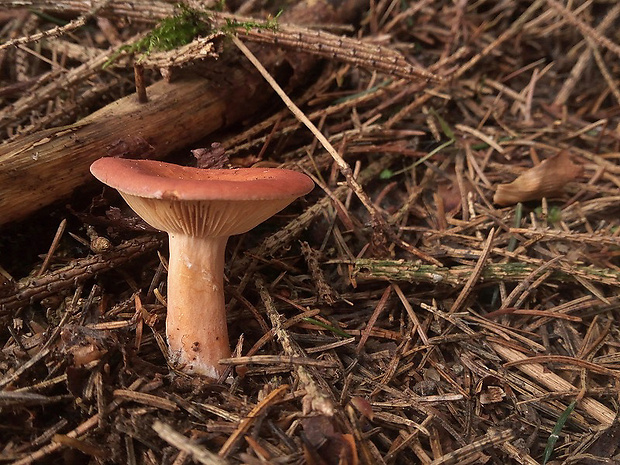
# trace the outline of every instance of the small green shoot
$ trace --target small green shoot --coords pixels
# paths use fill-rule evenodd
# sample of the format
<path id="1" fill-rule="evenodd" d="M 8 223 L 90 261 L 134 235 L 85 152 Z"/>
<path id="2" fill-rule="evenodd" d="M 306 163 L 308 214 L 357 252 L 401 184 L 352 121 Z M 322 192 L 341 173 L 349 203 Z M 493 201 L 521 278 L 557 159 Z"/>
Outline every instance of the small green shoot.
<path id="1" fill-rule="evenodd" d="M 481 150 L 486 149 L 490 147 L 487 143 L 483 142 L 475 144 L 471 144 L 471 149 L 474 150 Z M 507 136 L 508 137 L 503 137 L 499 138 L 498 142 L 505 142 L 510 141 L 514 139 L 513 137 Z"/>
<path id="2" fill-rule="evenodd" d="M 390 172 L 390 177 L 386 178 L 382 177 L 386 170 L 385 170 L 380 174 L 381 179 L 388 179 L 393 176 L 403 173 L 418 166 L 428 160 L 434 155 L 444 149 L 455 143 L 456 137 L 453 131 L 447 123 L 435 110 L 431 108 L 430 111 L 438 121 L 444 134 L 449 140 L 438 146 L 425 156 L 421 158 L 411 165 L 395 172 Z"/>
<path id="3" fill-rule="evenodd" d="M 393 177 L 394 176 L 394 172 L 391 170 L 387 168 L 380 172 L 379 178 L 382 180 L 387 180 Z"/>
<path id="4" fill-rule="evenodd" d="M 547 217 L 547 221 L 552 224 L 561 222 L 562 218 L 562 211 L 560 207 L 556 206 L 552 206 L 548 211 Z M 535 207 L 535 213 L 537 218 L 543 218 L 543 214 L 542 207 Z"/>
<path id="5" fill-rule="evenodd" d="M 451 140 L 455 140 L 455 135 L 453 131 L 446 121 L 438 114 L 434 108 L 431 108 L 430 111 L 433 116 L 437 119 L 444 134 Z"/>
<path id="6" fill-rule="evenodd" d="M 520 201 L 515 207 L 515 216 L 513 224 L 514 228 L 519 228 L 521 225 L 523 209 L 523 205 Z M 510 239 L 508 246 L 508 251 L 512 252 L 516 249 L 517 243 L 517 238 L 513 235 Z"/>
<path id="7" fill-rule="evenodd" d="M 559 418 L 555 425 L 549 438 L 545 449 L 543 454 L 543 458 L 542 465 L 546 465 L 552 454 L 556 443 L 559 438 L 559 435 L 569 417 L 573 411 L 576 405 L 577 401 L 576 400 L 571 402 Z"/>
<path id="8" fill-rule="evenodd" d="M 437 153 L 453 144 L 454 144 L 455 140 L 451 139 L 437 147 L 430 152 L 425 156 L 420 159 L 413 164 L 412 167 L 416 167 L 421 164 L 423 163 Z"/>
<path id="9" fill-rule="evenodd" d="M 421 158 L 411 165 L 400 170 L 392 172 L 392 176 L 398 175 L 410 170 L 414 168 L 423 163 L 434 155 L 450 145 L 454 144 L 455 140 L 451 139 L 437 147 L 430 152 L 428 154 Z"/>
<path id="10" fill-rule="evenodd" d="M 41 19 L 45 21 L 53 23 L 58 25 L 59 26 L 63 26 L 68 25 L 69 21 L 62 19 L 56 17 L 42 11 L 35 10 L 33 9 L 29 9 L 30 12 Z"/>
<path id="11" fill-rule="evenodd" d="M 321 327 L 330 331 L 342 337 L 349 338 L 354 337 L 349 334 L 336 327 L 322 322 L 313 318 L 305 317 L 302 321 Z"/>

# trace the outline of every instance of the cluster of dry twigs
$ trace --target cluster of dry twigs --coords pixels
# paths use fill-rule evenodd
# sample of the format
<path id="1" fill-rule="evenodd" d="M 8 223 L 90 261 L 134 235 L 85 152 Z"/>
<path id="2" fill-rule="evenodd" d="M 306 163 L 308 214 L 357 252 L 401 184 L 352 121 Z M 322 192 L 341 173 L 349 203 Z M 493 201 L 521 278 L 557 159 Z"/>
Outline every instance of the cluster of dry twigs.
<path id="1" fill-rule="evenodd" d="M 0 408 L 0 463 L 240 463 L 381 464 L 554 463 L 577 464 L 618 463 L 619 291 L 620 86 L 619 3 L 611 1 L 511 1 L 377 0 L 361 6 L 361 23 L 351 28 L 349 16 L 305 27 L 283 21 L 277 29 L 237 26 L 238 37 L 267 62 L 278 47 L 303 59 L 289 70 L 288 96 L 326 138 L 320 143 L 288 108 L 271 100 L 233 126 L 202 137 L 203 147 L 218 140 L 233 166 L 282 165 L 309 173 L 319 187 L 274 219 L 229 244 L 227 276 L 230 336 L 237 346 L 226 378 L 217 383 L 189 378 L 167 364 L 163 328 L 165 317 L 165 238 L 134 219 L 119 198 L 90 184 L 66 206 L 55 204 L 0 232 Z M 173 5 L 164 2 L 6 0 L 0 13 L 1 63 L 0 166 L 16 160 L 14 145 L 28 140 L 26 171 L 35 167 L 34 149 L 67 131 L 59 129 L 134 91 L 131 55 L 102 70 L 110 55 L 174 12 Z M 224 34 L 218 33 L 183 50 L 145 58 L 147 83 L 181 69 L 180 83 L 197 62 L 217 70 L 220 54 L 234 54 L 233 66 L 250 66 Z M 525 173 L 541 182 L 520 203 L 498 206 L 497 189 Z M 105 147 L 99 155 L 118 155 L 141 147 L 147 154 L 166 155 L 154 142 L 134 136 Z M 262 2 L 248 0 L 231 6 L 239 13 L 263 17 Z M 245 17 L 213 12 L 214 24 L 241 25 Z M 185 164 L 193 144 L 172 159 Z M 567 159 L 549 171 L 541 161 Z M 73 159 L 65 159 L 57 170 L 69 170 Z M 511 190 L 523 193 L 527 183 L 519 181 Z"/>

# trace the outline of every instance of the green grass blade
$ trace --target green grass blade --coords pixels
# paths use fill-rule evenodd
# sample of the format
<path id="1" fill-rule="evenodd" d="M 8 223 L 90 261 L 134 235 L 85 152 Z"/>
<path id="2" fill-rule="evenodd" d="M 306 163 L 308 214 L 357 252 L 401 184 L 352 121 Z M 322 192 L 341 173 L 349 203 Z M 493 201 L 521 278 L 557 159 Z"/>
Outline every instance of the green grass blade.
<path id="1" fill-rule="evenodd" d="M 576 405 L 577 400 L 571 402 L 559 418 L 550 435 L 545 449 L 544 451 L 542 465 L 546 465 L 552 454 L 556 443 L 559 438 L 559 435 L 570 415 L 573 411 Z"/>

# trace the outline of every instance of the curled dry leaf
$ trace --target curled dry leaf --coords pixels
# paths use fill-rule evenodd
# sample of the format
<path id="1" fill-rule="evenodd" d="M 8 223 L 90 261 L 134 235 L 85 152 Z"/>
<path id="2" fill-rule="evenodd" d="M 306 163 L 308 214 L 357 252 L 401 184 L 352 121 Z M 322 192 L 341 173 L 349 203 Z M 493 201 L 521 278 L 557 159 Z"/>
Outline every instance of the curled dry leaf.
<path id="1" fill-rule="evenodd" d="M 69 352 L 72 356 L 73 365 L 76 367 L 82 367 L 95 360 L 100 360 L 108 351 L 99 348 L 94 344 L 89 344 L 84 346 L 83 345 L 72 347 Z"/>
<path id="2" fill-rule="evenodd" d="M 484 378 L 480 379 L 475 388 L 475 392 L 478 396 L 481 405 L 487 405 L 501 402 L 506 397 L 506 393 L 504 389 L 501 385 L 501 381 L 494 376 L 485 376 Z"/>
<path id="3" fill-rule="evenodd" d="M 560 192 L 566 183 L 572 181 L 582 173 L 582 166 L 573 163 L 567 151 L 561 151 L 561 152 L 547 159 L 538 165 L 526 171 L 511 183 L 499 185 L 493 199 L 493 202 L 501 206 L 506 206 L 521 202 L 540 199 L 544 197 L 549 197 Z"/>
<path id="4" fill-rule="evenodd" d="M 479 393 L 479 399 L 481 404 L 486 405 L 501 402 L 506 396 L 506 394 L 502 387 L 499 386 L 489 385 L 483 391 Z"/>
<path id="5" fill-rule="evenodd" d="M 372 406 L 369 401 L 363 398 L 358 396 L 351 397 L 351 403 L 362 415 L 372 421 L 374 417 L 374 412 Z"/>
<path id="6" fill-rule="evenodd" d="M 67 324 L 61 331 L 61 349 L 64 354 L 70 357 L 73 367 L 82 367 L 95 360 L 99 360 L 107 353 L 109 348 L 115 346 L 118 342 L 115 336 L 103 331 L 94 330 L 85 326 L 71 324 Z"/>

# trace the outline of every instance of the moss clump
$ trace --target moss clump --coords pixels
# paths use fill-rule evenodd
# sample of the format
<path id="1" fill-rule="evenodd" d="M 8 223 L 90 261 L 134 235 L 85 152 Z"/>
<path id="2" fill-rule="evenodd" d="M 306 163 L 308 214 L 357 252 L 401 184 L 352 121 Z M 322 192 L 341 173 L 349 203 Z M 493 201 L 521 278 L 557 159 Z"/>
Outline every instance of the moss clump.
<path id="1" fill-rule="evenodd" d="M 164 19 L 151 31 L 143 38 L 132 44 L 121 47 L 103 66 L 104 69 L 117 59 L 123 52 L 134 53 L 141 53 L 138 62 L 153 52 L 158 51 L 168 51 L 185 45 L 193 41 L 196 37 L 214 32 L 222 32 L 228 35 L 236 33 L 237 29 L 242 28 L 249 30 L 253 28 L 260 28 L 274 31 L 278 30 L 278 18 L 282 12 L 264 22 L 257 22 L 253 21 L 241 22 L 228 18 L 225 25 L 218 29 L 213 30 L 210 25 L 210 19 L 207 13 L 196 10 L 181 4 L 177 6 L 179 11 L 176 15 Z"/>
<path id="2" fill-rule="evenodd" d="M 176 15 L 164 19 L 151 31 L 143 38 L 133 44 L 122 47 L 104 64 L 104 68 L 110 65 L 122 52 L 137 53 L 143 53 L 139 60 L 155 51 L 164 51 L 171 50 L 189 43 L 198 36 L 208 34 L 211 29 L 209 23 L 207 14 L 190 8 L 184 5 L 178 5 L 179 11 Z"/>
<path id="3" fill-rule="evenodd" d="M 274 31 L 278 31 L 278 20 L 283 11 L 281 9 L 277 15 L 268 19 L 267 21 L 263 22 L 250 21 L 242 22 L 232 19 L 226 19 L 226 26 L 221 28 L 222 32 L 229 34 L 235 33 L 238 28 L 243 28 L 247 31 L 254 28 L 259 28 Z"/>

